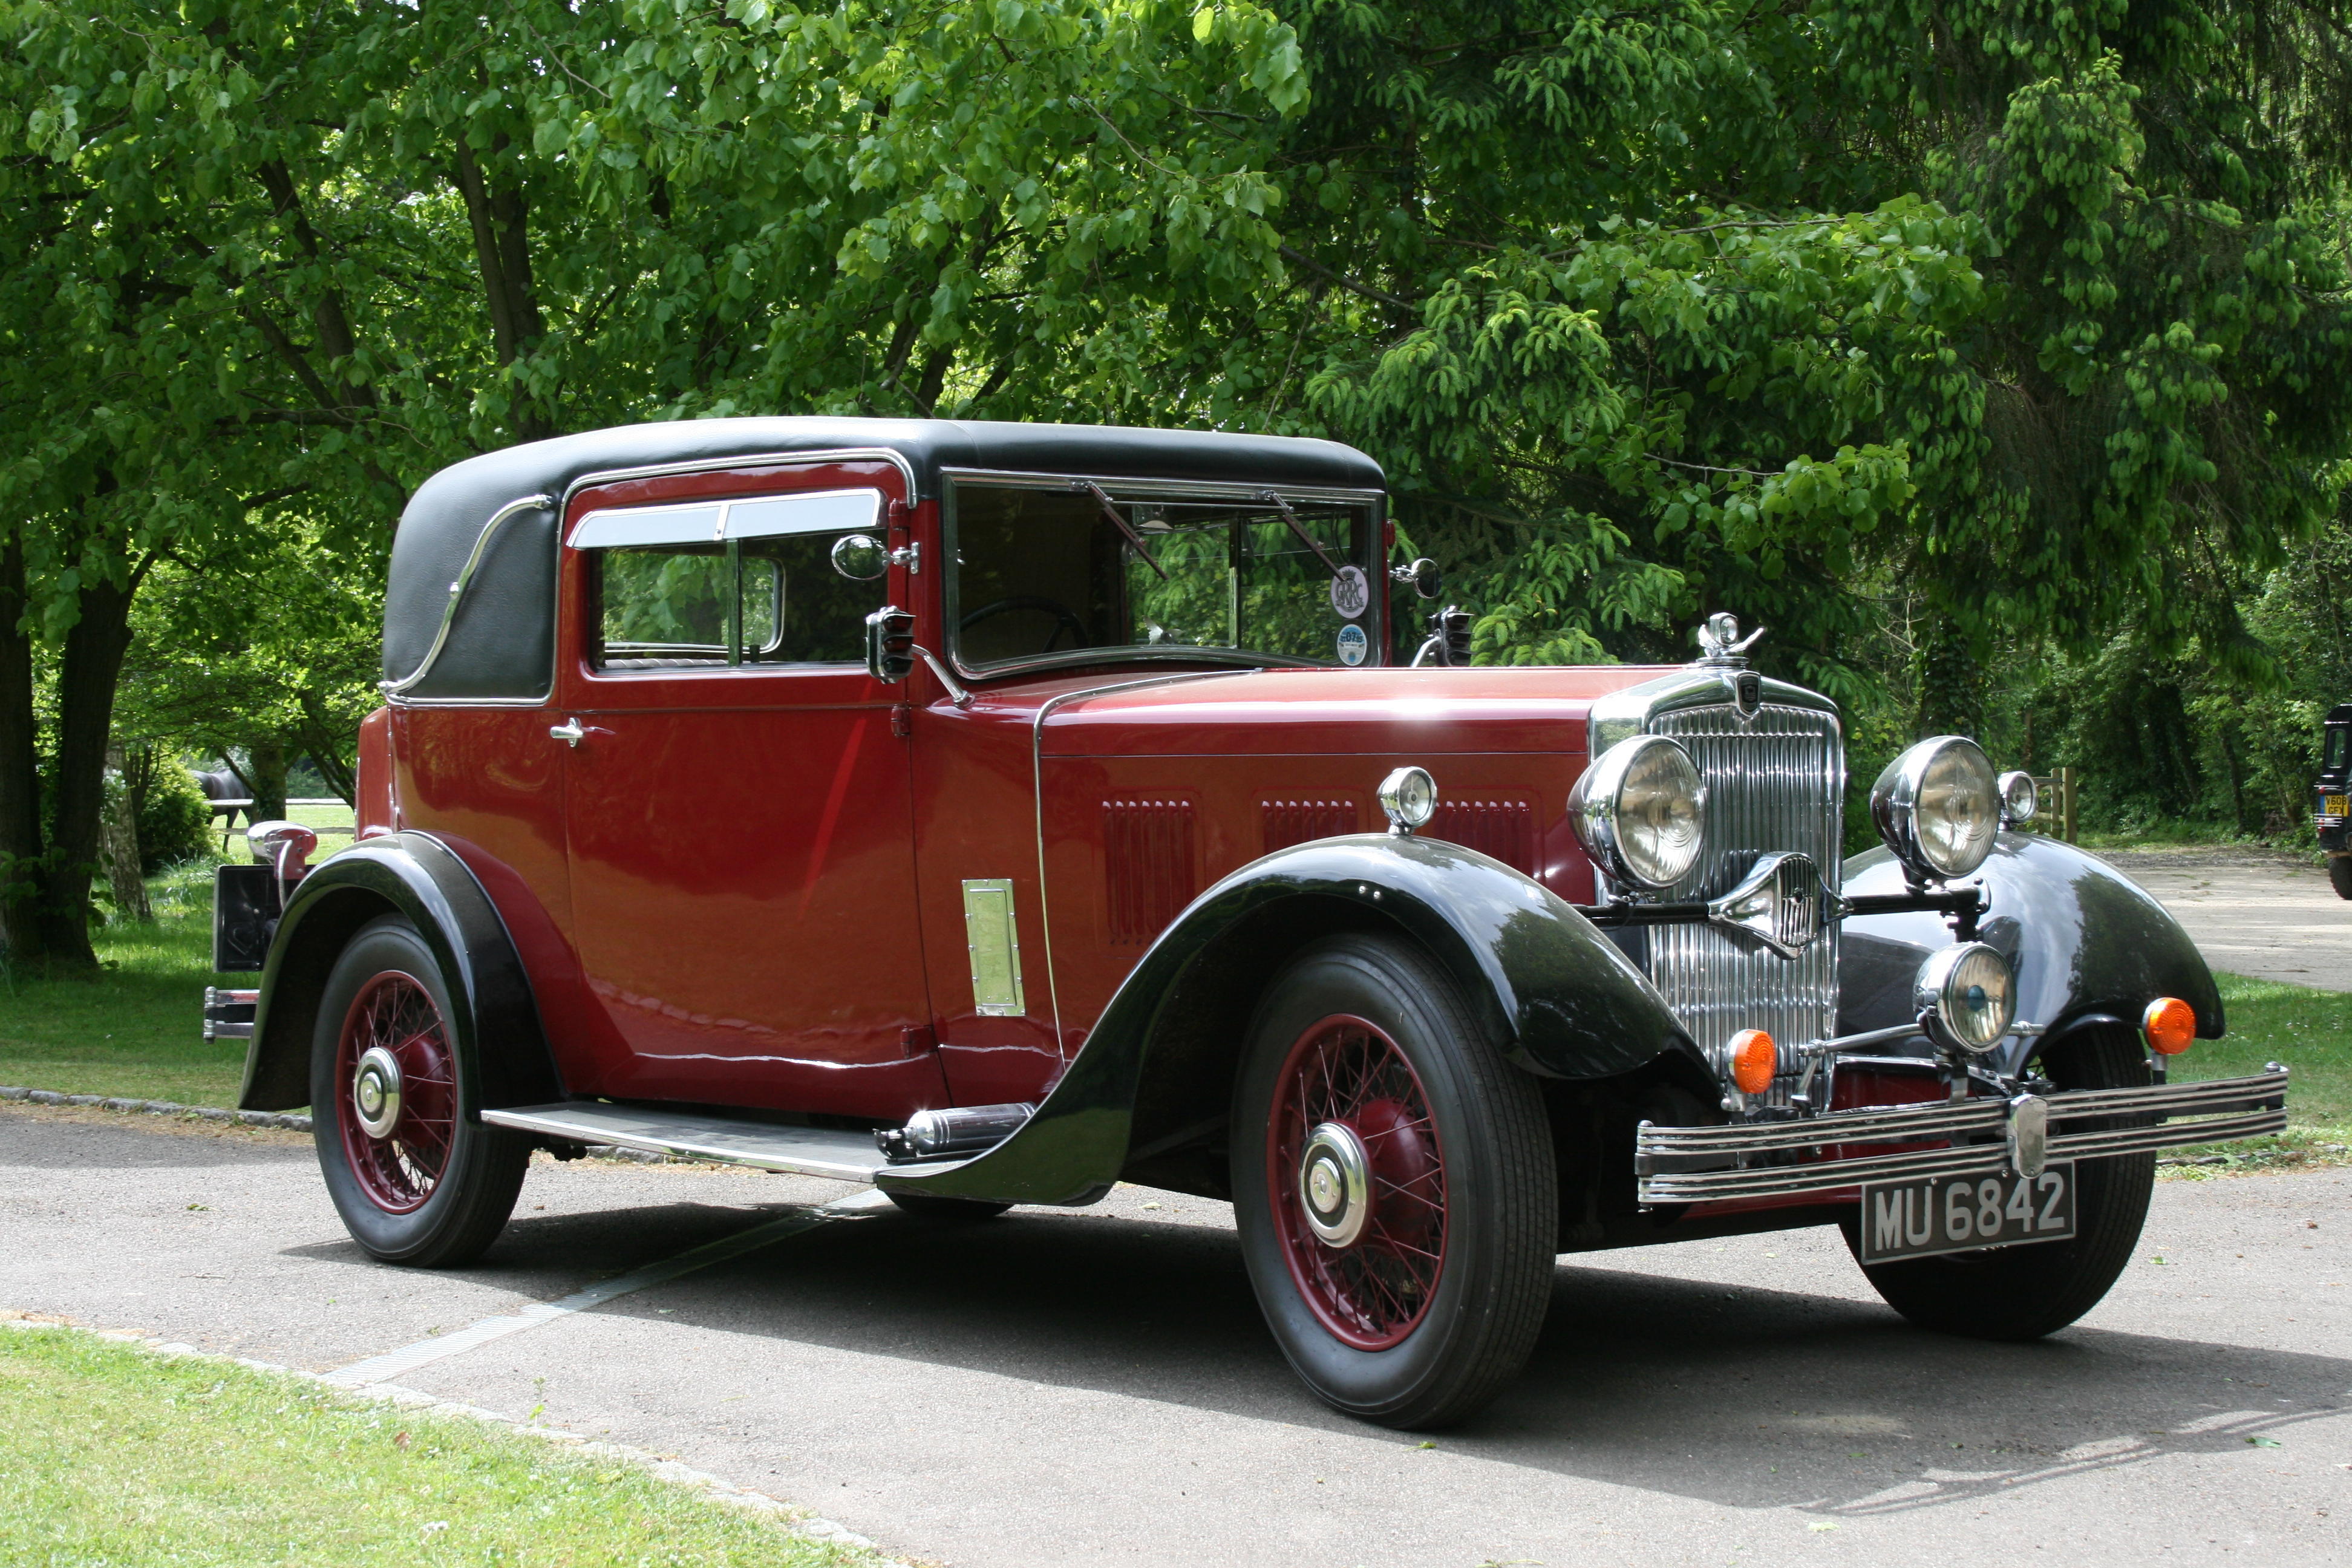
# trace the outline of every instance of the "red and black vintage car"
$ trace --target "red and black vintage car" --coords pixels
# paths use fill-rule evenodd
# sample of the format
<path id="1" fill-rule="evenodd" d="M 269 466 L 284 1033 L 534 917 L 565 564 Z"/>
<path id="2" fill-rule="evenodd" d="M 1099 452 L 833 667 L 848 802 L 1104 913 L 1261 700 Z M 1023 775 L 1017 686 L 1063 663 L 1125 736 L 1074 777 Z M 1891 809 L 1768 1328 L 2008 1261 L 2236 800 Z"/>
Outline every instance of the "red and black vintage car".
<path id="1" fill-rule="evenodd" d="M 1958 736 L 1924 741 L 1886 770 L 1872 798 L 1885 847 L 1841 863 L 1843 740 L 1833 703 L 1752 670 L 1727 616 L 1685 667 L 1467 668 L 1464 616 L 1427 611 L 1436 568 L 1396 560 L 1379 467 L 1338 444 L 1208 433 L 877 420 L 738 419 L 643 426 L 545 441 L 461 462 L 420 488 L 396 535 L 385 615 L 383 706 L 362 726 L 357 842 L 305 872 L 310 835 L 287 824 L 253 830 L 266 865 L 225 871 L 220 957 L 264 970 L 258 992 L 218 997 L 215 1027 L 252 1034 L 242 1105 L 312 1109 L 326 1183 L 354 1237 L 384 1261 L 451 1265 L 478 1255 L 506 1222 L 532 1149 L 614 1144 L 873 1183 L 913 1215 L 978 1220 L 1016 1204 L 1086 1205 L 1125 1180 L 1228 1200 L 1265 1320 L 1300 1375 L 1333 1406 L 1397 1426 L 1458 1420 L 1513 1376 L 1540 1329 L 1556 1254 L 1803 1226 L 1840 1224 L 1874 1287 L 1912 1320 L 1964 1334 L 2026 1338 L 2068 1324 L 2105 1294 L 2140 1231 L 2157 1148 L 2281 1128 L 2284 1074 L 2166 1088 L 2166 1057 L 2224 1028 L 2218 992 L 2196 949 L 2152 898 L 2068 845 L 2004 827 L 2032 812 L 2032 787 Z"/>

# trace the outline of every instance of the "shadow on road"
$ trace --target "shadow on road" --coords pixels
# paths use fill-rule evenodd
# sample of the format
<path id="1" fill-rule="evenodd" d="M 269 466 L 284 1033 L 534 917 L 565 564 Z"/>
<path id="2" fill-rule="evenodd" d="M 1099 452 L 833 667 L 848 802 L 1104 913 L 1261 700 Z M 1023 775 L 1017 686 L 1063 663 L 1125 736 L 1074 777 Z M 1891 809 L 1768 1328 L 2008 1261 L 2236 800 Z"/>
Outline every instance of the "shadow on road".
<path id="1" fill-rule="evenodd" d="M 2085 1471 L 2134 1465 L 2169 1451 L 2244 1452 L 2251 1438 L 2292 1442 L 2284 1428 L 2339 1407 L 2352 1381 L 2352 1360 L 2079 1328 L 2027 1346 L 1967 1342 L 1916 1331 L 1876 1303 L 1564 1265 L 1543 1339 L 1517 1386 L 1477 1421 L 1438 1439 L 1451 1452 L 1740 1507 L 1794 1505 L 1860 1515 L 1954 1504 Z M 1160 1402 L 1410 1444 L 1422 1438 L 1358 1426 L 1318 1405 L 1293 1378 L 1263 1326 L 1230 1229 L 1029 1212 L 975 1226 L 940 1226 L 887 1213 L 845 1220 L 602 1311 Z M 535 1269 L 578 1263 L 577 1247 L 593 1247 L 604 1271 L 709 1238 L 709 1216 L 686 1209 L 519 1220 L 486 1271 L 523 1290 Z"/>

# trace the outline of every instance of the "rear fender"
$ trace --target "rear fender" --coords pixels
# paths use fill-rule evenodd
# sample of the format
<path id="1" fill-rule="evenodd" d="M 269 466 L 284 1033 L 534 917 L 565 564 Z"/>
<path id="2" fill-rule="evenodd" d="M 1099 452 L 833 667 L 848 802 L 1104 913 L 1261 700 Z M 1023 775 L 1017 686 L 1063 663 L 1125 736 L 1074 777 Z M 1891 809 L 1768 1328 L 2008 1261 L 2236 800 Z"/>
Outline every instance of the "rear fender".
<path id="1" fill-rule="evenodd" d="M 238 1102 L 242 1110 L 281 1110 L 302 1107 L 310 1098 L 310 1050 L 325 980 L 354 931 L 387 912 L 406 916 L 435 955 L 457 1015 L 449 1020 L 468 1104 L 477 1108 L 542 1103 L 562 1098 L 564 1091 L 546 1039 L 530 980 L 498 910 L 472 872 L 446 845 L 421 832 L 401 832 L 373 837 L 328 858 L 308 873 L 288 900 L 264 969 L 255 1026 Z"/>
<path id="2" fill-rule="evenodd" d="M 2116 869 L 2068 844 L 2040 835 L 2001 833 L 1992 854 L 1971 880 L 1981 879 L 1987 899 L 1980 938 L 2004 952 L 2016 966 L 2019 993 L 2016 1016 L 2055 1036 L 2099 1014 L 2136 1021 L 2150 999 L 2170 994 L 2191 1004 L 2201 1038 L 2220 1037 L 2225 1026 L 2222 1004 L 2211 973 L 2194 942 L 2159 901 Z M 1911 983 L 1924 959 L 1954 941 L 1953 931 L 1932 912 L 1850 917 L 1842 932 L 1839 1031 L 1852 1033 L 1911 1022 Z M 1901 869 L 1883 847 L 1845 861 L 1843 891 L 1847 896 L 1904 892 Z M 2030 1040 L 2006 1044 L 1992 1065 L 2013 1074 L 2035 1047 Z"/>
<path id="3" fill-rule="evenodd" d="M 1047 1205 L 1091 1202 L 1123 1174 L 1146 1175 L 1160 1155 L 1209 1142 L 1222 1129 L 1249 1021 L 1268 982 L 1307 943 L 1341 931 L 1381 931 L 1413 942 L 1451 973 L 1509 1058 L 1528 1072 L 1560 1080 L 1622 1076 L 1667 1057 L 1710 1082 L 1705 1063 L 1644 974 L 1576 910 L 1518 871 L 1469 849 L 1434 839 L 1367 835 L 1318 841 L 1273 854 L 1234 872 L 1196 900 L 1136 964 L 1054 1089 L 1022 1130 L 990 1152 L 951 1168 L 883 1172 L 877 1181 L 887 1190 Z"/>

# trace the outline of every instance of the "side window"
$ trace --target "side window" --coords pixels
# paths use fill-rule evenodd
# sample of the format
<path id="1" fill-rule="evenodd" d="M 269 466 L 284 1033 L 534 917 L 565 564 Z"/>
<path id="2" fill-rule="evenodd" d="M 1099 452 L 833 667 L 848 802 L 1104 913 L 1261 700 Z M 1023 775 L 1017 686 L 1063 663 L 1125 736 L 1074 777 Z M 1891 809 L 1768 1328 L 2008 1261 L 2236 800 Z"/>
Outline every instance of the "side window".
<path id="1" fill-rule="evenodd" d="M 832 564 L 832 550 L 842 537 L 877 529 L 880 498 L 877 492 L 849 490 L 687 506 L 593 512 L 573 531 L 572 544 L 583 551 L 590 571 L 596 643 L 591 653 L 595 668 L 608 669 L 855 663 L 864 659 L 865 617 L 883 602 L 884 585 L 845 578 Z"/>

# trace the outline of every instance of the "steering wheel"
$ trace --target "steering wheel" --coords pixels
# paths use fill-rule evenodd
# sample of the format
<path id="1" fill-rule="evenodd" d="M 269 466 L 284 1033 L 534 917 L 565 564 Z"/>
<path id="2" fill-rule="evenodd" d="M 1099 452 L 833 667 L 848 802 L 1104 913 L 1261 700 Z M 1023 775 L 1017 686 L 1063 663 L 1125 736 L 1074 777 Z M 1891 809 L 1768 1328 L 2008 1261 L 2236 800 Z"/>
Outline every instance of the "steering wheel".
<path id="1" fill-rule="evenodd" d="M 991 603 L 964 615 L 959 622 L 959 630 L 970 630 L 976 623 L 1000 615 L 1022 611 L 1035 611 L 1055 616 L 1056 623 L 1040 652 L 1052 652 L 1065 629 L 1072 635 L 1074 647 L 1087 647 L 1090 640 L 1084 624 L 1074 611 L 1058 600 L 1037 595 L 1015 595 Z"/>

